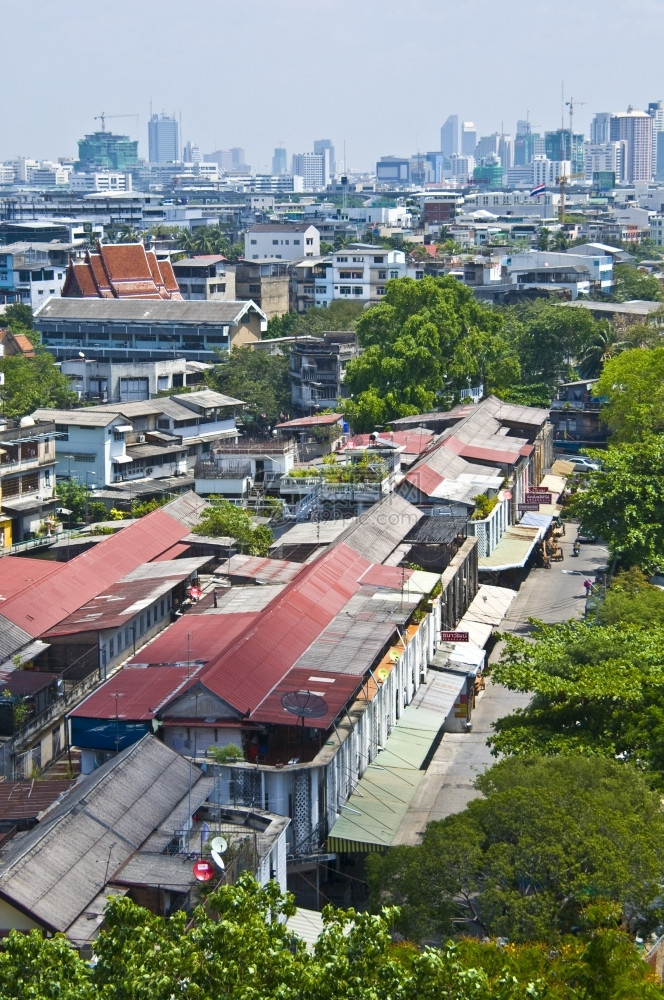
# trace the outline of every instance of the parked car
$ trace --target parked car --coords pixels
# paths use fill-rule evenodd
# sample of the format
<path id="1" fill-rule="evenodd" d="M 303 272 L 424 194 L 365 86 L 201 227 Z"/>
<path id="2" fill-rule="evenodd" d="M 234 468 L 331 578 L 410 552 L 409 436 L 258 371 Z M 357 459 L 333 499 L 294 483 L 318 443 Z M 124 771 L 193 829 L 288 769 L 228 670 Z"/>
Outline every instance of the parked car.
<path id="1" fill-rule="evenodd" d="M 576 473 L 580 473 L 599 470 L 600 466 L 585 456 L 579 455 L 575 457 L 574 472 Z"/>

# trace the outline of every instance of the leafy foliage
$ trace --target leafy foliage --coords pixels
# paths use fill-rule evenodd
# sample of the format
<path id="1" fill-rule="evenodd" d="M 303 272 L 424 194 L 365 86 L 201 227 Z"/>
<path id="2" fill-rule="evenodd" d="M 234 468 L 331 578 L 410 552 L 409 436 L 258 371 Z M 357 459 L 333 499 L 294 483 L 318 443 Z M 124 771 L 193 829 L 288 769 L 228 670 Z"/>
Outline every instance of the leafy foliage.
<path id="1" fill-rule="evenodd" d="M 347 365 L 345 385 L 352 395 L 345 403 L 346 415 L 356 431 L 367 431 L 394 418 L 433 409 L 437 401 L 448 392 L 468 387 L 468 379 L 485 384 L 486 391 L 508 386 L 519 378 L 519 363 L 502 335 L 503 319 L 498 313 L 479 304 L 469 289 L 451 277 L 439 278 L 426 277 L 422 280 L 402 279 L 388 282 L 386 296 L 381 304 L 366 311 L 357 324 L 358 339 L 365 352 Z"/>
<path id="2" fill-rule="evenodd" d="M 5 384 L 1 392 L 5 417 L 19 419 L 40 407 L 57 408 L 69 408 L 76 400 L 76 395 L 70 390 L 68 381 L 55 364 L 54 357 L 47 351 L 37 347 L 34 357 L 27 357 L 20 355 L 9 356 L 0 358 L 0 370 L 5 374 Z"/>
<path id="3" fill-rule="evenodd" d="M 664 638 L 664 625 L 655 623 L 647 627 L 622 621 L 616 624 L 598 625 L 592 621 L 574 621 L 550 626 L 534 621 L 532 641 L 522 636 L 504 634 L 505 647 L 501 661 L 494 668 L 493 679 L 511 689 L 534 693 L 530 705 L 500 719 L 490 740 L 494 752 L 527 756 L 566 754 L 581 754 L 594 758 L 601 756 L 633 763 L 636 767 L 653 773 L 653 779 L 661 784 L 664 779 L 664 664 L 660 655 Z"/>
<path id="4" fill-rule="evenodd" d="M 664 854 L 664 820 L 658 799 L 635 770 L 619 762 L 570 756 L 559 758 L 505 759 L 483 774 L 475 783 L 485 797 L 473 800 L 464 811 L 427 826 L 421 846 L 393 848 L 384 858 L 372 854 L 367 862 L 372 899 L 376 905 L 399 905 L 402 909 L 399 926 L 408 934 L 421 938 L 458 932 L 465 928 L 508 937 L 513 941 L 554 940 L 578 926 L 587 903 L 600 899 L 614 901 L 635 924 L 649 926 L 657 921 L 656 903 Z"/>
<path id="5" fill-rule="evenodd" d="M 652 349 L 640 348 L 629 350 L 607 360 L 598 381 L 593 388 L 593 394 L 608 401 L 602 412 L 602 418 L 611 430 L 616 441 L 635 441 L 650 433 L 664 431 L 664 346 Z"/>
<path id="6" fill-rule="evenodd" d="M 276 316 L 268 321 L 267 332 L 263 335 L 263 339 L 273 339 L 279 337 L 311 335 L 318 336 L 327 331 L 347 331 L 354 330 L 358 321 L 364 312 L 362 303 L 340 300 L 335 300 L 326 307 L 313 307 L 303 314 L 295 312 L 289 312 L 281 316 Z"/>
<path id="7" fill-rule="evenodd" d="M 68 520 L 75 521 L 83 521 L 86 499 L 89 503 L 90 492 L 86 485 L 73 479 L 66 479 L 58 482 L 55 491 L 61 506 L 71 511 L 71 515 L 65 515 Z"/>
<path id="8" fill-rule="evenodd" d="M 35 931 L 25 934 L 11 931 L 0 954 L 0 994 L 20 1000 L 166 1000 L 179 996 L 200 1000 L 273 997 L 282 1000 L 376 1000 L 384 998 L 430 1000 L 593 1000 L 654 1000 L 663 994 L 628 938 L 605 911 L 582 938 L 569 939 L 556 949 L 541 945 L 501 947 L 471 939 L 437 949 L 420 950 L 408 944 L 394 945 L 389 932 L 396 914 L 387 911 L 380 915 L 325 909 L 323 934 L 310 952 L 284 922 L 295 910 L 291 897 L 282 897 L 275 882 L 261 888 L 245 872 L 235 886 L 225 886 L 213 892 L 195 912 L 190 930 L 184 913 L 174 913 L 168 920 L 144 910 L 126 897 L 110 897 L 104 926 L 94 947 L 94 963 L 85 962 L 60 934 L 48 940 Z"/>
<path id="9" fill-rule="evenodd" d="M 661 515 L 664 508 L 664 435 L 659 434 L 633 444 L 621 444 L 609 447 L 605 452 L 591 452 L 592 457 L 601 462 L 601 469 L 587 473 L 585 489 L 574 496 L 569 505 L 570 515 L 578 517 L 585 527 L 606 540 L 612 555 L 623 569 L 634 565 L 648 571 L 664 563 L 664 520 Z"/>
<path id="10" fill-rule="evenodd" d="M 203 510 L 200 524 L 192 529 L 194 533 L 208 536 L 233 538 L 244 554 L 266 556 L 274 539 L 271 530 L 265 525 L 256 525 L 246 511 L 227 500 L 220 498 L 211 498 L 211 505 Z"/>
<path id="11" fill-rule="evenodd" d="M 655 276 L 644 273 L 632 265 L 619 263 L 614 265 L 614 289 L 613 300 L 619 302 L 634 300 L 664 301 L 664 296 L 660 282 Z"/>
<path id="12" fill-rule="evenodd" d="M 231 352 L 220 352 L 220 363 L 206 373 L 206 382 L 211 388 L 245 402 L 243 421 L 260 430 L 264 430 L 289 412 L 290 401 L 289 361 L 287 356 L 270 354 L 261 350 L 254 351 L 250 346 L 234 348 Z"/>
<path id="13" fill-rule="evenodd" d="M 552 389 L 559 382 L 575 376 L 574 363 L 588 348 L 605 327 L 605 322 L 595 320 L 586 309 L 572 308 L 538 299 L 532 302 L 524 303 L 504 310 L 506 334 L 520 361 L 523 381 L 526 385 L 544 383 Z"/>

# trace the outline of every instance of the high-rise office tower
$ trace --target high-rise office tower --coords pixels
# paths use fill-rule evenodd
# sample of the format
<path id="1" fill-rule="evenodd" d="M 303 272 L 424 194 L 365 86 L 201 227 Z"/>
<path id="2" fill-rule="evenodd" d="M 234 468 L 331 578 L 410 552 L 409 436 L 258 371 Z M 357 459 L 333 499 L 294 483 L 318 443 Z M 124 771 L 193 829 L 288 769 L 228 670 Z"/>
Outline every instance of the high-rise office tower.
<path id="1" fill-rule="evenodd" d="M 463 121 L 461 129 L 461 155 L 467 155 L 474 156 L 477 143 L 477 132 L 473 122 Z"/>
<path id="2" fill-rule="evenodd" d="M 288 172 L 287 159 L 287 151 L 285 147 L 276 147 L 273 152 L 272 163 L 272 175 L 283 175 Z"/>
<path id="3" fill-rule="evenodd" d="M 516 135 L 528 135 L 532 132 L 531 125 L 529 120 L 517 120 L 516 129 Z"/>
<path id="4" fill-rule="evenodd" d="M 514 156 L 515 146 L 514 141 L 511 136 L 507 135 L 501 134 L 498 150 L 498 154 L 504 171 L 511 169 L 514 165 Z"/>
<path id="5" fill-rule="evenodd" d="M 459 153 L 459 119 L 457 115 L 449 115 L 441 129 L 440 137 L 441 139 L 440 147 L 441 151 L 446 158 Z"/>
<path id="6" fill-rule="evenodd" d="M 148 135 L 149 163 L 163 163 L 176 162 L 180 160 L 179 137 L 179 127 L 176 118 L 163 114 L 153 114 L 148 123 Z"/>
<path id="7" fill-rule="evenodd" d="M 652 177 L 659 180 L 664 172 L 664 164 L 658 161 L 660 141 L 659 137 L 664 130 L 664 102 L 660 100 L 653 102 L 649 102 L 647 112 L 653 120 L 652 159 Z"/>
<path id="8" fill-rule="evenodd" d="M 627 145 L 627 161 L 625 167 L 625 178 L 628 184 L 640 181 L 649 181 L 652 177 L 652 170 L 653 118 L 645 112 L 637 111 L 629 107 L 626 112 L 613 115 L 610 121 L 610 141 L 625 141 Z"/>
<path id="9" fill-rule="evenodd" d="M 334 146 L 330 139 L 320 139 L 313 142 L 313 152 L 317 155 L 325 155 L 326 150 L 329 160 L 329 174 L 332 175 L 336 173 L 335 152 Z"/>
<path id="10" fill-rule="evenodd" d="M 554 161 L 561 161 L 572 160 L 572 173 L 585 173 L 584 146 L 584 136 L 580 133 L 574 133 L 570 140 L 570 130 L 562 128 L 554 131 L 545 132 L 545 154 L 548 159 Z"/>
<path id="11" fill-rule="evenodd" d="M 323 154 L 308 153 L 294 154 L 292 158 L 292 174 L 303 178 L 304 190 L 316 190 L 326 186 L 329 179 L 329 151 L 325 150 Z"/>
<path id="12" fill-rule="evenodd" d="M 605 112 L 596 113 L 591 122 L 590 129 L 590 142 L 594 145 L 599 145 L 610 141 L 610 127 L 611 113 Z"/>

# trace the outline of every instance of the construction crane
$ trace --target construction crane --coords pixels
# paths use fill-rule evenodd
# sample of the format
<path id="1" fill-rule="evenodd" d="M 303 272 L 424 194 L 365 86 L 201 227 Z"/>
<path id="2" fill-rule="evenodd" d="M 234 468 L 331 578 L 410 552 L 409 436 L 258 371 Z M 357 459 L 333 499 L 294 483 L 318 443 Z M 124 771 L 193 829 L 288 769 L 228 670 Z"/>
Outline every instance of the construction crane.
<path id="1" fill-rule="evenodd" d="M 105 133 L 105 123 L 106 119 L 117 118 L 122 118 L 131 117 L 135 118 L 137 123 L 140 116 L 137 114 L 131 114 L 109 115 L 104 112 L 102 112 L 99 116 L 94 116 L 94 120 L 101 120 L 101 131 Z"/>
<path id="2" fill-rule="evenodd" d="M 559 219 L 561 224 L 564 225 L 566 220 L 565 219 L 566 185 L 568 181 L 575 179 L 585 178 L 585 172 L 579 172 L 577 173 L 563 174 L 556 177 L 556 182 L 560 187 L 560 200 Z"/>

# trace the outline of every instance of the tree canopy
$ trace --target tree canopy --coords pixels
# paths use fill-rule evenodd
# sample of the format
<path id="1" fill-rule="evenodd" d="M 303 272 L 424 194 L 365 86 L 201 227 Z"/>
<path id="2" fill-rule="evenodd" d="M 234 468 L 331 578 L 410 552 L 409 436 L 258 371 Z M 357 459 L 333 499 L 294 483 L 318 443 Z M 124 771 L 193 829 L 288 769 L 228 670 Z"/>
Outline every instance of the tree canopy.
<path id="1" fill-rule="evenodd" d="M 273 535 L 267 525 L 256 524 L 245 510 L 224 499 L 211 497 L 211 505 L 202 511 L 200 524 L 192 529 L 194 533 L 216 537 L 230 537 L 236 540 L 237 545 L 244 554 L 266 556 L 273 541 Z"/>
<path id="2" fill-rule="evenodd" d="M 607 326 L 605 321 L 597 322 L 587 310 L 569 307 L 539 299 L 532 302 L 523 303 L 503 310 L 505 318 L 505 330 L 511 346 L 520 359 L 523 384 L 544 383 L 550 387 L 550 400 L 555 384 L 576 376 L 574 365 Z"/>
<path id="3" fill-rule="evenodd" d="M 664 296 L 661 285 L 657 277 L 645 273 L 632 265 L 618 262 L 614 267 L 614 289 L 613 300 L 619 302 L 634 300 L 664 301 Z"/>
<path id="4" fill-rule="evenodd" d="M 333 300 L 327 307 L 314 307 L 302 314 L 292 311 L 280 316 L 276 316 L 269 320 L 267 330 L 262 339 L 272 339 L 280 337 L 309 335 L 318 336 L 327 331 L 349 331 L 355 329 L 357 322 L 364 312 L 363 303 L 342 300 Z"/>
<path id="5" fill-rule="evenodd" d="M 570 514 L 579 518 L 585 527 L 606 540 L 612 556 L 622 568 L 636 566 L 649 571 L 664 563 L 664 434 L 651 436 L 635 443 L 612 445 L 606 451 L 590 453 L 601 464 L 599 470 L 589 472 L 583 490 L 574 495 L 569 505 Z"/>
<path id="6" fill-rule="evenodd" d="M 367 863 L 373 904 L 401 906 L 400 929 L 421 939 L 473 930 L 507 937 L 512 941 L 544 940 L 552 942 L 581 924 L 584 907 L 594 900 L 614 901 L 634 926 L 650 927 L 658 922 L 657 904 L 664 856 L 664 820 L 658 799 L 635 769 L 619 762 L 568 755 L 563 758 L 504 759 L 478 778 L 475 785 L 485 796 L 471 801 L 464 811 L 427 825 L 421 846 L 392 848 L 385 856 L 371 855 Z"/>
<path id="7" fill-rule="evenodd" d="M 471 290 L 452 277 L 438 278 L 426 277 L 421 280 L 403 279 L 388 282 L 384 302 L 364 312 L 357 325 L 358 340 L 365 352 L 346 367 L 345 386 L 351 397 L 344 402 L 346 415 L 356 431 L 367 431 L 394 418 L 433 409 L 442 399 L 467 386 L 481 382 L 489 393 L 519 380 L 519 362 L 502 335 L 503 321 L 499 314 L 476 301 Z"/>
<path id="8" fill-rule="evenodd" d="M 323 931 L 312 950 L 290 930 L 285 921 L 294 911 L 292 897 L 281 896 L 276 882 L 261 888 L 244 872 L 235 885 L 215 889 L 195 911 L 189 927 L 187 915 L 179 911 L 166 920 L 138 906 L 127 897 L 110 897 L 104 927 L 95 943 L 92 963 L 81 958 L 62 935 L 44 939 L 37 930 L 25 935 L 12 930 L 0 950 L 0 995 L 21 1000 L 170 1000 L 177 996 L 200 1000 L 262 1000 L 269 997 L 284 1000 L 474 1000 L 617 1000 L 661 1000 L 663 991 L 610 910 L 586 916 L 583 935 L 552 949 L 549 945 L 507 946 L 470 940 L 422 950 L 407 944 L 394 945 L 389 931 L 397 914 L 387 911 L 380 915 L 325 909 Z"/>
<path id="9" fill-rule="evenodd" d="M 5 374 L 5 383 L 0 392 L 4 414 L 8 418 L 18 419 L 41 407 L 68 408 L 76 401 L 76 394 L 71 391 L 67 379 L 56 365 L 53 356 L 46 350 L 37 348 L 33 357 L 18 355 L 8 356 L 0 358 L 0 370 Z"/>
<path id="10" fill-rule="evenodd" d="M 217 391 L 244 401 L 245 405 L 240 421 L 261 432 L 288 414 L 290 406 L 289 358 L 284 355 L 274 355 L 262 350 L 254 350 L 249 346 L 235 348 L 230 352 L 220 352 L 220 361 L 206 375 L 206 383 Z"/>
<path id="11" fill-rule="evenodd" d="M 602 419 L 609 427 L 615 441 L 634 441 L 650 433 L 664 431 L 664 347 L 657 347 L 653 349 L 641 348 L 626 351 L 606 360 L 597 383 L 593 388 L 593 394 L 607 401 L 602 411 Z"/>

